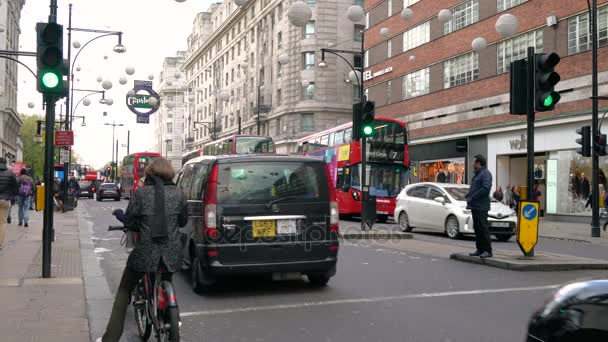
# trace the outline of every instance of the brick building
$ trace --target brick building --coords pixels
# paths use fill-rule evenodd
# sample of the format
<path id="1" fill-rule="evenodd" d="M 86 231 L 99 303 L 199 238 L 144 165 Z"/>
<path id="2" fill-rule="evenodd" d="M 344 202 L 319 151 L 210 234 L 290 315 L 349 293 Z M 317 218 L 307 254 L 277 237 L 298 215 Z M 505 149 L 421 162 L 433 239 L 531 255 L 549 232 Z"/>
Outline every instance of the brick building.
<path id="1" fill-rule="evenodd" d="M 580 0 L 365 0 L 367 26 L 366 37 L 366 90 L 370 99 L 376 101 L 376 115 L 397 118 L 408 124 L 410 136 L 411 181 L 435 181 L 440 168 L 449 173 L 454 168 L 465 167 L 468 181 L 472 176 L 471 159 L 476 153 L 487 155 L 488 166 L 494 177 L 494 186 L 526 185 L 526 142 L 525 117 L 509 115 L 509 65 L 512 60 L 525 58 L 527 46 L 535 46 L 538 52 L 557 52 L 562 58 L 557 68 L 562 80 L 556 87 L 562 97 L 554 112 L 537 113 L 535 136 L 535 177 L 541 191 L 541 206 L 548 214 L 567 215 L 590 215 L 590 209 L 583 206 L 590 188 L 591 160 L 576 154 L 576 128 L 591 123 L 591 48 L 587 2 Z M 608 0 L 598 2 L 599 76 L 599 95 L 608 95 Z M 495 25 L 498 18 L 507 12 L 519 18 L 519 27 L 516 34 L 503 39 L 496 31 Z M 482 36 L 487 42 L 487 47 L 476 53 L 472 48 L 472 40 Z M 449 9 L 453 16 L 446 24 L 439 21 L 438 14 L 441 9 Z M 405 21 L 400 14 L 404 5 L 412 10 L 413 16 Z M 608 173 L 608 158 L 600 159 L 601 168 Z M 600 115 L 608 109 L 608 102 L 600 103 Z M 379 33 L 382 28 L 389 28 L 389 35 L 384 37 Z M 608 131 L 608 124 L 603 124 L 604 131 Z"/>

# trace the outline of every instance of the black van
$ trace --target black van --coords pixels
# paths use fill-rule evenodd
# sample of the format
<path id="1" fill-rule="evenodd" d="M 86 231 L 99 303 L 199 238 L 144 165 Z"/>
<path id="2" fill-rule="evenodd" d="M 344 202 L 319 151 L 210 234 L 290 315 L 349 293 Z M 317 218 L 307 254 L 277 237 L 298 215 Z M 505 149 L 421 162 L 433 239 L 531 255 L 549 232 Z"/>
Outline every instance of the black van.
<path id="1" fill-rule="evenodd" d="M 307 157 L 248 155 L 244 156 L 203 156 L 188 161 L 179 173 L 177 184 L 188 197 L 189 217 L 188 225 L 180 230 L 185 264 L 191 271 L 192 286 L 196 292 L 204 292 L 214 285 L 219 276 L 239 274 L 270 274 L 279 278 L 305 273 L 312 285 L 324 286 L 335 273 L 339 243 L 338 238 L 338 210 L 335 194 L 335 188 L 331 186 L 329 170 L 322 160 Z"/>

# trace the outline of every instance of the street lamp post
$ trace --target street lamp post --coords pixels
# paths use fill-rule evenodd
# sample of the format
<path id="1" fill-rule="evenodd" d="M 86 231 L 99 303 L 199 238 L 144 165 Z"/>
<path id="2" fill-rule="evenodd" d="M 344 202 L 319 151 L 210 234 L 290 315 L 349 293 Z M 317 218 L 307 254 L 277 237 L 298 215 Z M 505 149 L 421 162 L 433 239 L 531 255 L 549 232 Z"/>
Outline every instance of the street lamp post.
<path id="1" fill-rule="evenodd" d="M 104 125 L 108 126 L 112 126 L 112 169 L 114 173 L 115 171 L 114 161 L 115 157 L 114 153 L 115 149 L 114 147 L 115 135 L 115 127 L 120 127 L 125 125 L 121 123 L 119 124 L 117 124 L 114 120 L 111 124 L 109 123 L 105 123 Z M 116 176 L 115 172 L 114 175 L 113 179 L 115 179 L 115 174 Z M 118 157 L 116 154 L 116 158 Z"/>

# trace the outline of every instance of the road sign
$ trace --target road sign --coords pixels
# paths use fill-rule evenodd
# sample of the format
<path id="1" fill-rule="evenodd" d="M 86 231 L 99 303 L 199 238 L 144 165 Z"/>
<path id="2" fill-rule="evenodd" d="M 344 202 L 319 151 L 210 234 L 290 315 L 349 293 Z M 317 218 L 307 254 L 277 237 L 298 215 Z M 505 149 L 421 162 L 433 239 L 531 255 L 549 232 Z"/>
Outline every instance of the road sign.
<path id="1" fill-rule="evenodd" d="M 55 134 L 55 146 L 72 146 L 74 143 L 74 136 L 73 131 L 69 130 L 71 131 L 56 131 Z"/>
<path id="2" fill-rule="evenodd" d="M 518 245 L 526 257 L 534 248 L 538 241 L 539 208 L 539 201 L 521 201 L 518 208 L 518 218 L 517 241 Z"/>
<path id="3" fill-rule="evenodd" d="M 64 149 L 60 150 L 60 163 L 69 163 L 69 150 L 67 149 Z"/>

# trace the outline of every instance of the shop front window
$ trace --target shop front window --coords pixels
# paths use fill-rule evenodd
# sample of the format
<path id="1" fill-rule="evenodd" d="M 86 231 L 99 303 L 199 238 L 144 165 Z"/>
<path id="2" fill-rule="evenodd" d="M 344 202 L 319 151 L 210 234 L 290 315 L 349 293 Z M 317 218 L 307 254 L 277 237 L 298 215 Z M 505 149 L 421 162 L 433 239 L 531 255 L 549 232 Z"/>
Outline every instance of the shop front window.
<path id="1" fill-rule="evenodd" d="M 454 158 L 454 159 L 423 161 L 419 162 L 419 181 L 422 182 L 449 183 L 454 184 L 466 184 L 465 173 L 465 158 Z"/>

